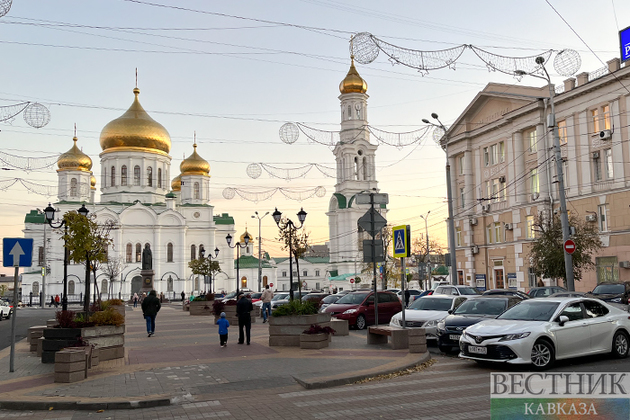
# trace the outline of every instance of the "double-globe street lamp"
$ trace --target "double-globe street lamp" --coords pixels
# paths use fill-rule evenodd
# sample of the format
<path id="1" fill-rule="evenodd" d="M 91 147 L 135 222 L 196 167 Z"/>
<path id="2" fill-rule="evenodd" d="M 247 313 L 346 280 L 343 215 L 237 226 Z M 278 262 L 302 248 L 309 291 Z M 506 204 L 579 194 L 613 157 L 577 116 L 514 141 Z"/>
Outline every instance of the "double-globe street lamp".
<path id="1" fill-rule="evenodd" d="M 236 293 L 237 297 L 239 293 L 240 277 L 239 273 L 240 251 L 241 248 L 246 248 L 249 242 L 249 235 L 244 235 L 244 245 L 237 241 L 232 247 L 231 243 L 232 241 L 232 237 L 229 233 L 226 237 L 226 240 L 229 248 L 236 248 L 237 252 L 237 257 L 236 276 L 237 284 Z"/>
<path id="2" fill-rule="evenodd" d="M 266 212 L 261 218 L 256 210 L 254 215 L 250 216 L 253 218 L 257 218 L 259 223 L 258 248 L 258 275 L 258 291 L 262 293 L 262 269 L 261 248 L 262 243 L 261 230 L 261 220 L 270 213 Z"/>
<path id="3" fill-rule="evenodd" d="M 215 260 L 218 259 L 219 249 L 215 247 L 214 254 L 215 252 L 214 258 L 210 253 L 207 258 L 209 261 L 209 267 L 213 259 Z M 213 291 L 212 283 L 213 279 L 212 274 L 212 270 L 210 273 L 209 292 L 212 293 Z M 201 247 L 200 251 L 200 255 L 202 259 L 205 258 L 205 248 Z M 206 276 L 204 274 L 204 284 L 205 282 L 205 278 Z"/>
<path id="4" fill-rule="evenodd" d="M 54 217 L 56 210 L 50 204 L 44 210 L 45 218 L 47 222 L 52 229 L 58 229 L 64 227 L 64 264 L 63 287 L 62 308 L 63 312 L 67 310 L 67 276 L 68 278 L 67 270 L 69 255 L 68 256 L 67 240 L 68 230 L 65 218 L 59 221 L 59 220 L 53 224 Z M 84 204 L 76 211 L 81 215 L 87 217 L 89 211 Z"/>
<path id="5" fill-rule="evenodd" d="M 282 213 L 276 208 L 272 215 L 276 223 L 281 231 L 288 230 L 289 238 L 288 242 L 289 244 L 289 260 L 290 296 L 290 300 L 293 300 L 294 295 L 293 292 L 293 277 L 292 262 L 293 256 L 292 241 L 293 235 L 298 229 L 302 228 L 307 214 L 302 208 L 297 214 L 300 226 L 296 226 L 291 220 L 287 218 L 283 221 L 282 218 Z"/>

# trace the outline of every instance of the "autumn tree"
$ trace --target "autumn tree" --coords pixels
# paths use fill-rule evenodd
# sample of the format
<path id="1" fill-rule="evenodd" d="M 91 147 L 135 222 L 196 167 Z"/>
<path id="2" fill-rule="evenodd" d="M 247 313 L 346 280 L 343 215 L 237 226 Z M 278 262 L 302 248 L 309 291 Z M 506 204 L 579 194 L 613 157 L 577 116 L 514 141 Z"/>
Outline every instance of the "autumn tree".
<path id="1" fill-rule="evenodd" d="M 411 251 L 417 262 L 419 269 L 422 264 L 426 267 L 429 262 L 430 264 L 430 255 L 443 255 L 444 249 L 438 241 L 430 239 L 427 247 L 427 243 L 426 238 L 419 237 L 412 239 Z M 430 287 L 431 272 L 426 272 L 429 283 L 426 287 Z M 421 278 L 419 280 L 421 285 L 422 283 Z"/>
<path id="2" fill-rule="evenodd" d="M 303 257 L 310 248 L 308 239 L 310 234 L 304 231 L 299 231 L 292 226 L 284 217 L 279 225 L 285 227 L 280 229 L 280 234 L 277 239 L 282 243 L 282 250 L 290 250 L 290 258 L 295 258 L 297 275 L 298 290 L 301 297 L 301 286 L 299 264 L 299 258 Z"/>
<path id="3" fill-rule="evenodd" d="M 115 257 L 109 256 L 105 262 L 101 265 L 101 269 L 106 276 L 109 280 L 109 287 L 108 294 L 114 294 L 113 286 L 115 282 L 119 277 L 123 271 L 126 266 L 124 257 L 120 256 Z M 122 287 L 122 280 L 121 282 L 121 289 Z"/>
<path id="4" fill-rule="evenodd" d="M 547 212 L 540 212 L 534 219 L 534 228 L 535 240 L 529 253 L 532 268 L 537 276 L 546 278 L 561 279 L 566 283 L 566 274 L 564 260 L 564 253 L 562 229 L 560 217 L 554 214 L 551 218 Z M 576 244 L 576 250 L 572 255 L 574 278 L 577 281 L 581 280 L 584 271 L 595 267 L 592 255 L 601 249 L 602 245 L 596 225 L 584 222 L 572 215 L 569 219 L 569 225 L 575 228 L 575 234 L 570 237 Z"/>
<path id="5" fill-rule="evenodd" d="M 206 257 L 200 257 L 189 262 L 188 265 L 191 269 L 193 274 L 197 275 L 210 276 L 211 279 L 215 278 L 216 274 L 222 272 L 219 262 L 214 260 L 210 256 Z M 210 284 L 210 291 L 212 291 L 212 284 Z"/>

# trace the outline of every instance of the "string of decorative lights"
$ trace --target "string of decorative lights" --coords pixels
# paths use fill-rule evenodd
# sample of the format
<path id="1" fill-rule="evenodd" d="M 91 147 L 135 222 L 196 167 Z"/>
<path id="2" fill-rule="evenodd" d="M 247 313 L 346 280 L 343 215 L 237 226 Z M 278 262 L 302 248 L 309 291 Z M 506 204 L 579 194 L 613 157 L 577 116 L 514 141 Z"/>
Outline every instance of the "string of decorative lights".
<path id="1" fill-rule="evenodd" d="M 267 164 L 260 162 L 262 163 L 252 163 L 247 166 L 246 171 L 247 174 L 250 178 L 255 179 L 259 178 L 262 174 L 263 170 L 268 173 L 272 177 L 282 179 L 289 181 L 293 179 L 305 177 L 314 167 L 325 176 L 332 178 L 336 177 L 335 169 L 316 163 L 311 163 L 292 168 L 283 168 Z"/>
<path id="2" fill-rule="evenodd" d="M 28 102 L 28 101 L 12 105 L 0 106 L 0 122 L 12 122 L 13 120 L 18 114 L 23 113 L 23 117 L 26 123 L 32 127 L 37 128 L 41 128 L 47 125 L 50 120 L 50 111 L 44 105 L 34 102 Z M 2 5 L 0 2 L 0 13 L 2 10 Z"/>
<path id="3" fill-rule="evenodd" d="M 223 197 L 228 200 L 232 199 L 237 195 L 243 199 L 256 203 L 258 202 L 267 200 L 274 196 L 278 191 L 287 198 L 296 201 L 303 201 L 315 196 L 322 199 L 326 194 L 326 189 L 319 185 L 318 187 L 305 189 L 276 187 L 255 191 L 229 187 L 225 188 L 222 193 Z"/>
<path id="4" fill-rule="evenodd" d="M 4 164 L 13 168 L 23 170 L 28 172 L 48 168 L 54 166 L 59 158 L 59 154 L 40 157 L 27 157 L 15 155 L 0 151 L 0 162 L 4 163 Z"/>

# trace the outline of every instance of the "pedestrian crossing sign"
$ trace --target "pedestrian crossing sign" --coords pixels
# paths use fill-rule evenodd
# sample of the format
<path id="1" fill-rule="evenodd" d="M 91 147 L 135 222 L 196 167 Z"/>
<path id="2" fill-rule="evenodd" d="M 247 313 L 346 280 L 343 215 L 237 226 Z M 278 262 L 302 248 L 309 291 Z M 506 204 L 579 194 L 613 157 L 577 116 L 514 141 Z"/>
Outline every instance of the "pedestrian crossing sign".
<path id="1" fill-rule="evenodd" d="M 392 234 L 394 246 L 393 253 L 394 258 L 410 257 L 410 225 L 400 225 L 392 228 Z"/>

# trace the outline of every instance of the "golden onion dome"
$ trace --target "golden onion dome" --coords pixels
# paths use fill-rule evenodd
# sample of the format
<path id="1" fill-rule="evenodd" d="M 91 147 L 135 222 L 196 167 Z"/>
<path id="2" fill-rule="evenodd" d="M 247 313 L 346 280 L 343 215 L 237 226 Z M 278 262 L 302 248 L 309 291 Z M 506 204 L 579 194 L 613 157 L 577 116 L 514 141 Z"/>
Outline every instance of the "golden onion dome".
<path id="1" fill-rule="evenodd" d="M 171 146 L 171 140 L 168 131 L 160 124 L 151 118 L 141 105 L 138 99 L 140 91 L 137 87 L 133 90 L 135 98 L 131 106 L 123 115 L 107 124 L 101 132 L 100 139 L 100 144 L 103 151 L 127 151 L 131 150 L 146 151 L 151 151 L 163 154 L 168 154 Z"/>
<path id="2" fill-rule="evenodd" d="M 183 160 L 180 166 L 181 175 L 198 175 L 209 176 L 210 166 L 208 162 L 198 155 L 196 151 L 197 145 L 196 143 L 192 145 L 194 149 L 192 154 L 187 158 Z"/>
<path id="3" fill-rule="evenodd" d="M 57 161 L 58 171 L 67 171 L 72 170 L 86 172 L 90 172 L 92 166 L 92 162 L 91 158 L 82 152 L 77 146 L 77 138 L 76 135 L 73 139 L 74 143 L 71 149 L 59 157 Z"/>
<path id="4" fill-rule="evenodd" d="M 367 89 L 367 84 L 364 79 L 361 78 L 354 65 L 354 58 L 352 55 L 351 60 L 351 65 L 349 71 L 344 79 L 340 84 L 339 89 L 342 94 L 351 93 L 366 93 Z"/>
<path id="5" fill-rule="evenodd" d="M 172 191 L 181 191 L 181 174 L 171 180 L 171 187 Z"/>
<path id="6" fill-rule="evenodd" d="M 253 237 L 246 229 L 245 233 L 240 236 L 240 243 L 245 243 L 245 238 L 246 236 L 249 237 L 249 243 L 252 243 L 254 238 Z"/>
<path id="7" fill-rule="evenodd" d="M 97 182 L 95 177 L 92 173 L 90 179 L 90 181 L 91 189 L 94 190 L 96 189 L 96 182 Z"/>

